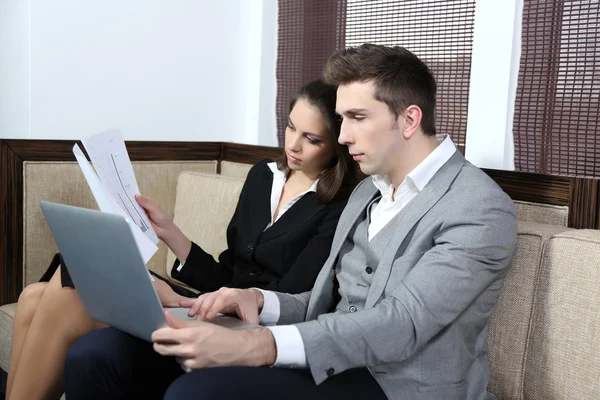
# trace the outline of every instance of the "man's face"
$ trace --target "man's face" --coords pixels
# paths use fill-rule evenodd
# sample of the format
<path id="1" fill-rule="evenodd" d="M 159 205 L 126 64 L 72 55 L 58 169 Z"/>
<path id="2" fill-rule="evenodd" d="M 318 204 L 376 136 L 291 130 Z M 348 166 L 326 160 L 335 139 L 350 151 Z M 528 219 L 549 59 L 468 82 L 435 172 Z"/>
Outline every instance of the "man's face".
<path id="1" fill-rule="evenodd" d="M 370 175 L 381 174 L 389 174 L 398 163 L 398 158 L 401 157 L 404 140 L 402 134 L 404 122 L 402 116 L 397 119 L 385 103 L 379 101 L 374 98 L 375 87 L 372 81 L 356 82 L 338 86 L 336 110 L 343 118 L 340 135 L 338 141 L 342 144 L 347 145 L 350 153 L 358 163 L 363 173 Z"/>

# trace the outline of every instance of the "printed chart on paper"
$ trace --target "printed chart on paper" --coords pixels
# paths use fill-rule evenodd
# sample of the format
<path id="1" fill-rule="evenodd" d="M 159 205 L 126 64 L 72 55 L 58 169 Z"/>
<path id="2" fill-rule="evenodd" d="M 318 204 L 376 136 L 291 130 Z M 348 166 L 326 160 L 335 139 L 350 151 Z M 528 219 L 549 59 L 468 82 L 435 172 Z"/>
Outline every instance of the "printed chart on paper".
<path id="1" fill-rule="evenodd" d="M 158 239 L 144 211 L 137 203 L 134 196 L 140 193 L 122 135 L 119 130 L 113 130 L 94 135 L 82 141 L 93 165 L 97 175 L 119 206 L 124 210 L 134 224 L 156 244 Z"/>

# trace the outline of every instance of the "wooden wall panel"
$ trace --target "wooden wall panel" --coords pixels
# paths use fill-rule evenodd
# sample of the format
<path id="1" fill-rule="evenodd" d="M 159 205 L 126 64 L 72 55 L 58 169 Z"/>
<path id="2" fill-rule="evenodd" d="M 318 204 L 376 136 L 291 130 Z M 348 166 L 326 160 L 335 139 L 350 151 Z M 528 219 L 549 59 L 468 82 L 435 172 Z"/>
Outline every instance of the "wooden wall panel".
<path id="1" fill-rule="evenodd" d="M 23 168 L 22 159 L 10 147 L 5 140 L 0 140 L 0 305 L 15 301 L 22 290 L 23 241 Z"/>

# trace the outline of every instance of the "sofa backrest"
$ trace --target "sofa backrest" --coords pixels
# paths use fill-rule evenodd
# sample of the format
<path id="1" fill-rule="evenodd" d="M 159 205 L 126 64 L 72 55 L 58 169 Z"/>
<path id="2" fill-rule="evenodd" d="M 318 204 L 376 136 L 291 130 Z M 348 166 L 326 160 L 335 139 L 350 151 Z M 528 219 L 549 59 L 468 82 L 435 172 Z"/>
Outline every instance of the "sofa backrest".
<path id="1" fill-rule="evenodd" d="M 244 179 L 214 174 L 204 174 L 189 172 L 181 172 L 177 184 L 177 192 L 174 210 L 174 222 L 189 239 L 202 246 L 203 250 L 217 258 L 220 253 L 227 248 L 226 237 L 227 228 L 235 209 L 244 183 Z M 176 258 L 174 254 L 169 250 L 161 275 L 170 275 L 171 268 Z"/>
<path id="2" fill-rule="evenodd" d="M 595 400 L 600 398 L 600 232 L 596 230 L 569 230 L 551 237 L 545 247 L 538 282 L 535 288 L 533 312 L 525 362 L 524 391 L 523 398 L 528 400 L 583 399 Z"/>
<path id="3" fill-rule="evenodd" d="M 245 180 L 247 175 L 253 164 L 248 164 L 236 162 L 228 161 L 223 160 L 220 164 L 220 175 L 243 179 Z"/>
<path id="4" fill-rule="evenodd" d="M 568 226 L 569 206 L 561 206 L 521 201 L 514 201 L 518 220 L 523 221 L 533 222 L 550 225 L 554 225 L 566 227 Z"/>
<path id="5" fill-rule="evenodd" d="M 500 399 L 554 400 L 559 399 L 597 399 L 600 392 L 600 380 L 592 377 L 600 377 L 600 347 L 597 342 L 600 334 L 600 233 L 595 230 L 576 230 L 553 225 L 519 221 L 517 247 L 502 290 L 492 316 L 487 337 L 490 367 L 490 380 L 488 389 Z"/>
<path id="6" fill-rule="evenodd" d="M 542 255 L 547 242 L 552 236 L 568 229 L 563 227 L 519 220 L 518 229 L 517 243 L 514 255 L 491 319 L 487 336 L 490 367 L 490 375 L 489 390 L 502 399 L 522 399 L 526 348 L 529 332 L 530 319 L 533 312 L 533 304 L 534 290 L 542 263 Z"/>
<path id="7" fill-rule="evenodd" d="M 44 200 L 93 209 L 98 208 L 78 164 L 74 162 L 36 162 L 25 162 L 23 166 L 23 273 L 24 285 L 36 282 L 48 266 L 54 254 L 58 250 L 39 206 L 39 201 Z M 154 161 L 152 162 L 132 162 L 140 192 L 155 199 L 167 212 L 172 213 L 175 201 L 175 193 L 177 178 L 182 171 L 191 171 L 216 173 L 217 161 Z M 163 273 L 166 256 L 166 246 L 160 242 L 159 250 L 148 263 L 149 268 L 158 273 Z"/>

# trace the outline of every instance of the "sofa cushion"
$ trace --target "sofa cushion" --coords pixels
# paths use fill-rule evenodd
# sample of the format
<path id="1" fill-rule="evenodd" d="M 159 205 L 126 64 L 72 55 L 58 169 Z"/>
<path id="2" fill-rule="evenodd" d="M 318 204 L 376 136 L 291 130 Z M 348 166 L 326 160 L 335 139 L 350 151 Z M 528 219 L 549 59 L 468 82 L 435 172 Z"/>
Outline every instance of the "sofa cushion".
<path id="1" fill-rule="evenodd" d="M 488 390 L 501 399 L 521 399 L 524 375 L 524 365 L 530 318 L 532 313 L 534 288 L 536 283 L 541 263 L 543 248 L 552 235 L 565 231 L 567 228 L 524 221 L 519 221 L 516 249 L 502 289 L 490 320 L 487 339 L 490 365 L 490 378 Z"/>
<path id="2" fill-rule="evenodd" d="M 8 371 L 8 367 L 10 360 L 10 356 L 12 333 L 12 323 L 16 307 L 16 303 L 11 304 L 7 304 L 0 307 L 0 366 L 4 371 Z"/>
<path id="3" fill-rule="evenodd" d="M 216 258 L 227 247 L 226 238 L 227 227 L 233 215 L 245 180 L 214 174 L 204 174 L 184 172 L 179 176 L 174 213 L 174 221 L 186 236 L 199 245 L 207 252 Z M 166 265 L 166 271 L 170 277 L 171 268 L 175 260 L 174 254 L 169 249 Z"/>
<path id="4" fill-rule="evenodd" d="M 518 220 L 547 224 L 551 225 L 568 226 L 568 214 L 569 208 L 566 206 L 559 206 L 547 204 L 527 202 L 525 201 L 514 201 Z"/>
<path id="5" fill-rule="evenodd" d="M 544 251 L 539 283 L 536 289 L 530 343 L 526 356 L 525 395 L 526 399 L 598 399 L 600 395 L 600 344 L 597 340 L 600 336 L 600 230 L 576 230 L 562 233 L 550 239 Z"/>
<path id="6" fill-rule="evenodd" d="M 221 166 L 220 173 L 225 176 L 243 179 L 245 179 L 249 171 L 253 165 L 251 164 L 227 161 L 221 161 Z"/>
<path id="7" fill-rule="evenodd" d="M 24 216 L 24 247 L 24 284 L 26 285 L 37 281 L 45 270 L 57 248 L 40 208 L 39 201 L 44 200 L 88 208 L 97 209 L 96 203 L 81 171 L 76 162 L 39 162 L 24 162 L 23 168 L 24 180 Z M 177 179 L 181 171 L 188 170 L 203 172 L 215 172 L 217 163 L 213 161 L 160 161 L 156 162 L 133 162 L 132 164 L 141 193 L 153 198 L 170 214 L 173 209 Z M 166 257 L 166 246 L 160 242 L 159 250 L 148 263 L 149 268 L 164 275 L 164 265 Z"/>

